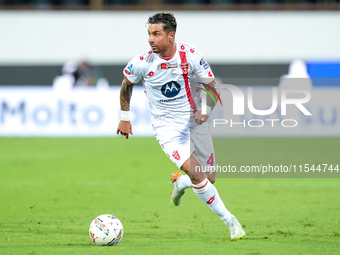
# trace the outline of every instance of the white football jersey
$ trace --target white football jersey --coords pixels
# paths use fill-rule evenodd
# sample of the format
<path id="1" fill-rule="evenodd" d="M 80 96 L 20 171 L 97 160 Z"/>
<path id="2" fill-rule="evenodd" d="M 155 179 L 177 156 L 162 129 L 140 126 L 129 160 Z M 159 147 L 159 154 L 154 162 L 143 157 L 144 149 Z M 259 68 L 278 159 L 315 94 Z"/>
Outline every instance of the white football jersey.
<path id="1" fill-rule="evenodd" d="M 130 82 L 135 84 L 142 80 L 145 92 L 150 103 L 150 107 L 152 116 L 152 122 L 154 127 L 162 127 L 171 125 L 180 126 L 183 128 L 196 125 L 194 118 L 190 119 L 190 115 L 200 109 L 200 101 L 197 96 L 200 90 L 192 91 L 189 82 L 189 78 L 208 79 L 213 80 L 214 76 L 208 63 L 203 59 L 201 55 L 195 47 L 191 45 L 177 42 L 175 54 L 170 58 L 162 58 L 159 54 L 155 53 L 151 50 L 135 57 L 129 62 L 123 71 L 123 73 Z"/>

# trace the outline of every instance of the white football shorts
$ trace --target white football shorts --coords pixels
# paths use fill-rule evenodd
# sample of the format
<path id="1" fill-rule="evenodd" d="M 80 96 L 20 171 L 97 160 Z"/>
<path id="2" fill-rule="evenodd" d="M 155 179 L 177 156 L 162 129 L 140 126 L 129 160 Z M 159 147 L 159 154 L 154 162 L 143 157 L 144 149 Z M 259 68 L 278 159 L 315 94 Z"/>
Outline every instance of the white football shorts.
<path id="1" fill-rule="evenodd" d="M 177 126 L 170 126 L 158 127 L 154 128 L 154 134 L 156 138 L 160 144 L 163 150 L 176 166 L 179 168 L 185 163 L 192 153 L 194 153 L 205 170 L 209 172 L 212 167 L 215 167 L 215 155 L 212 138 L 207 122 L 201 125 L 196 125 L 189 128 L 181 129 Z"/>

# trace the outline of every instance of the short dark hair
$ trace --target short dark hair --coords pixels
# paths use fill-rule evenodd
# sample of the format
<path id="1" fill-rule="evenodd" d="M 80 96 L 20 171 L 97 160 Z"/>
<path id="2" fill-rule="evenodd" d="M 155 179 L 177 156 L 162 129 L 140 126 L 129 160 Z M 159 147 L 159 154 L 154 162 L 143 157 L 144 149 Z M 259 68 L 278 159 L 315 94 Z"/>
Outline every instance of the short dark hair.
<path id="1" fill-rule="evenodd" d="M 166 33 L 172 32 L 170 31 L 176 32 L 177 24 L 176 19 L 172 13 L 157 13 L 152 16 L 150 16 L 148 20 L 148 24 L 156 24 L 163 23 L 163 28 Z"/>

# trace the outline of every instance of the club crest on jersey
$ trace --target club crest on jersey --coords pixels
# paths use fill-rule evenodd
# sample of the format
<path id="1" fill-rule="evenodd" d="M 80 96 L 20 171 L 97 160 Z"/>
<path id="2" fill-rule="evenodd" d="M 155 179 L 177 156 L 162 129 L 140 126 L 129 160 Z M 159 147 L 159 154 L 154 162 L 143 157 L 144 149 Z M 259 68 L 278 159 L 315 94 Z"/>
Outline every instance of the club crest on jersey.
<path id="1" fill-rule="evenodd" d="M 181 62 L 181 67 L 184 75 L 185 73 L 187 76 L 188 72 L 189 66 L 187 62 L 183 62 L 182 64 Z"/>
<path id="2" fill-rule="evenodd" d="M 165 84 L 161 87 L 161 91 L 164 96 L 168 98 L 170 98 L 174 97 L 178 95 L 181 89 L 181 87 L 177 82 L 173 81 L 172 81 Z"/>
<path id="3" fill-rule="evenodd" d="M 178 66 L 178 64 L 176 63 L 162 63 L 157 66 L 157 70 L 159 71 L 163 69 L 177 68 Z"/>
<path id="4" fill-rule="evenodd" d="M 180 156 L 178 152 L 178 150 L 175 150 L 172 155 L 176 160 L 180 160 Z"/>

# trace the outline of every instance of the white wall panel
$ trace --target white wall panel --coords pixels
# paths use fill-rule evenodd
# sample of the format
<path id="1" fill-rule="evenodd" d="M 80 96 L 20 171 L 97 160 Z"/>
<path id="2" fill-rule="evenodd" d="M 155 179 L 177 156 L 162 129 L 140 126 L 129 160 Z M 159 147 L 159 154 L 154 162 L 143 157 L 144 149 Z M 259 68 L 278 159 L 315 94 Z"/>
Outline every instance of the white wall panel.
<path id="1" fill-rule="evenodd" d="M 338 12 L 221 12 L 194 12 L 174 11 L 178 22 L 177 41 L 182 41 L 195 45 L 210 63 L 287 63 L 296 58 L 310 59 L 319 58 L 340 58 L 340 16 Z M 98 64 L 124 64 L 134 56 L 148 50 L 147 33 L 145 24 L 149 16 L 155 13 L 146 11 L 134 12 L 123 11 L 119 12 L 79 12 L 16 11 L 0 11 L 0 65 L 60 64 L 69 59 L 79 60 L 85 59 Z"/>

